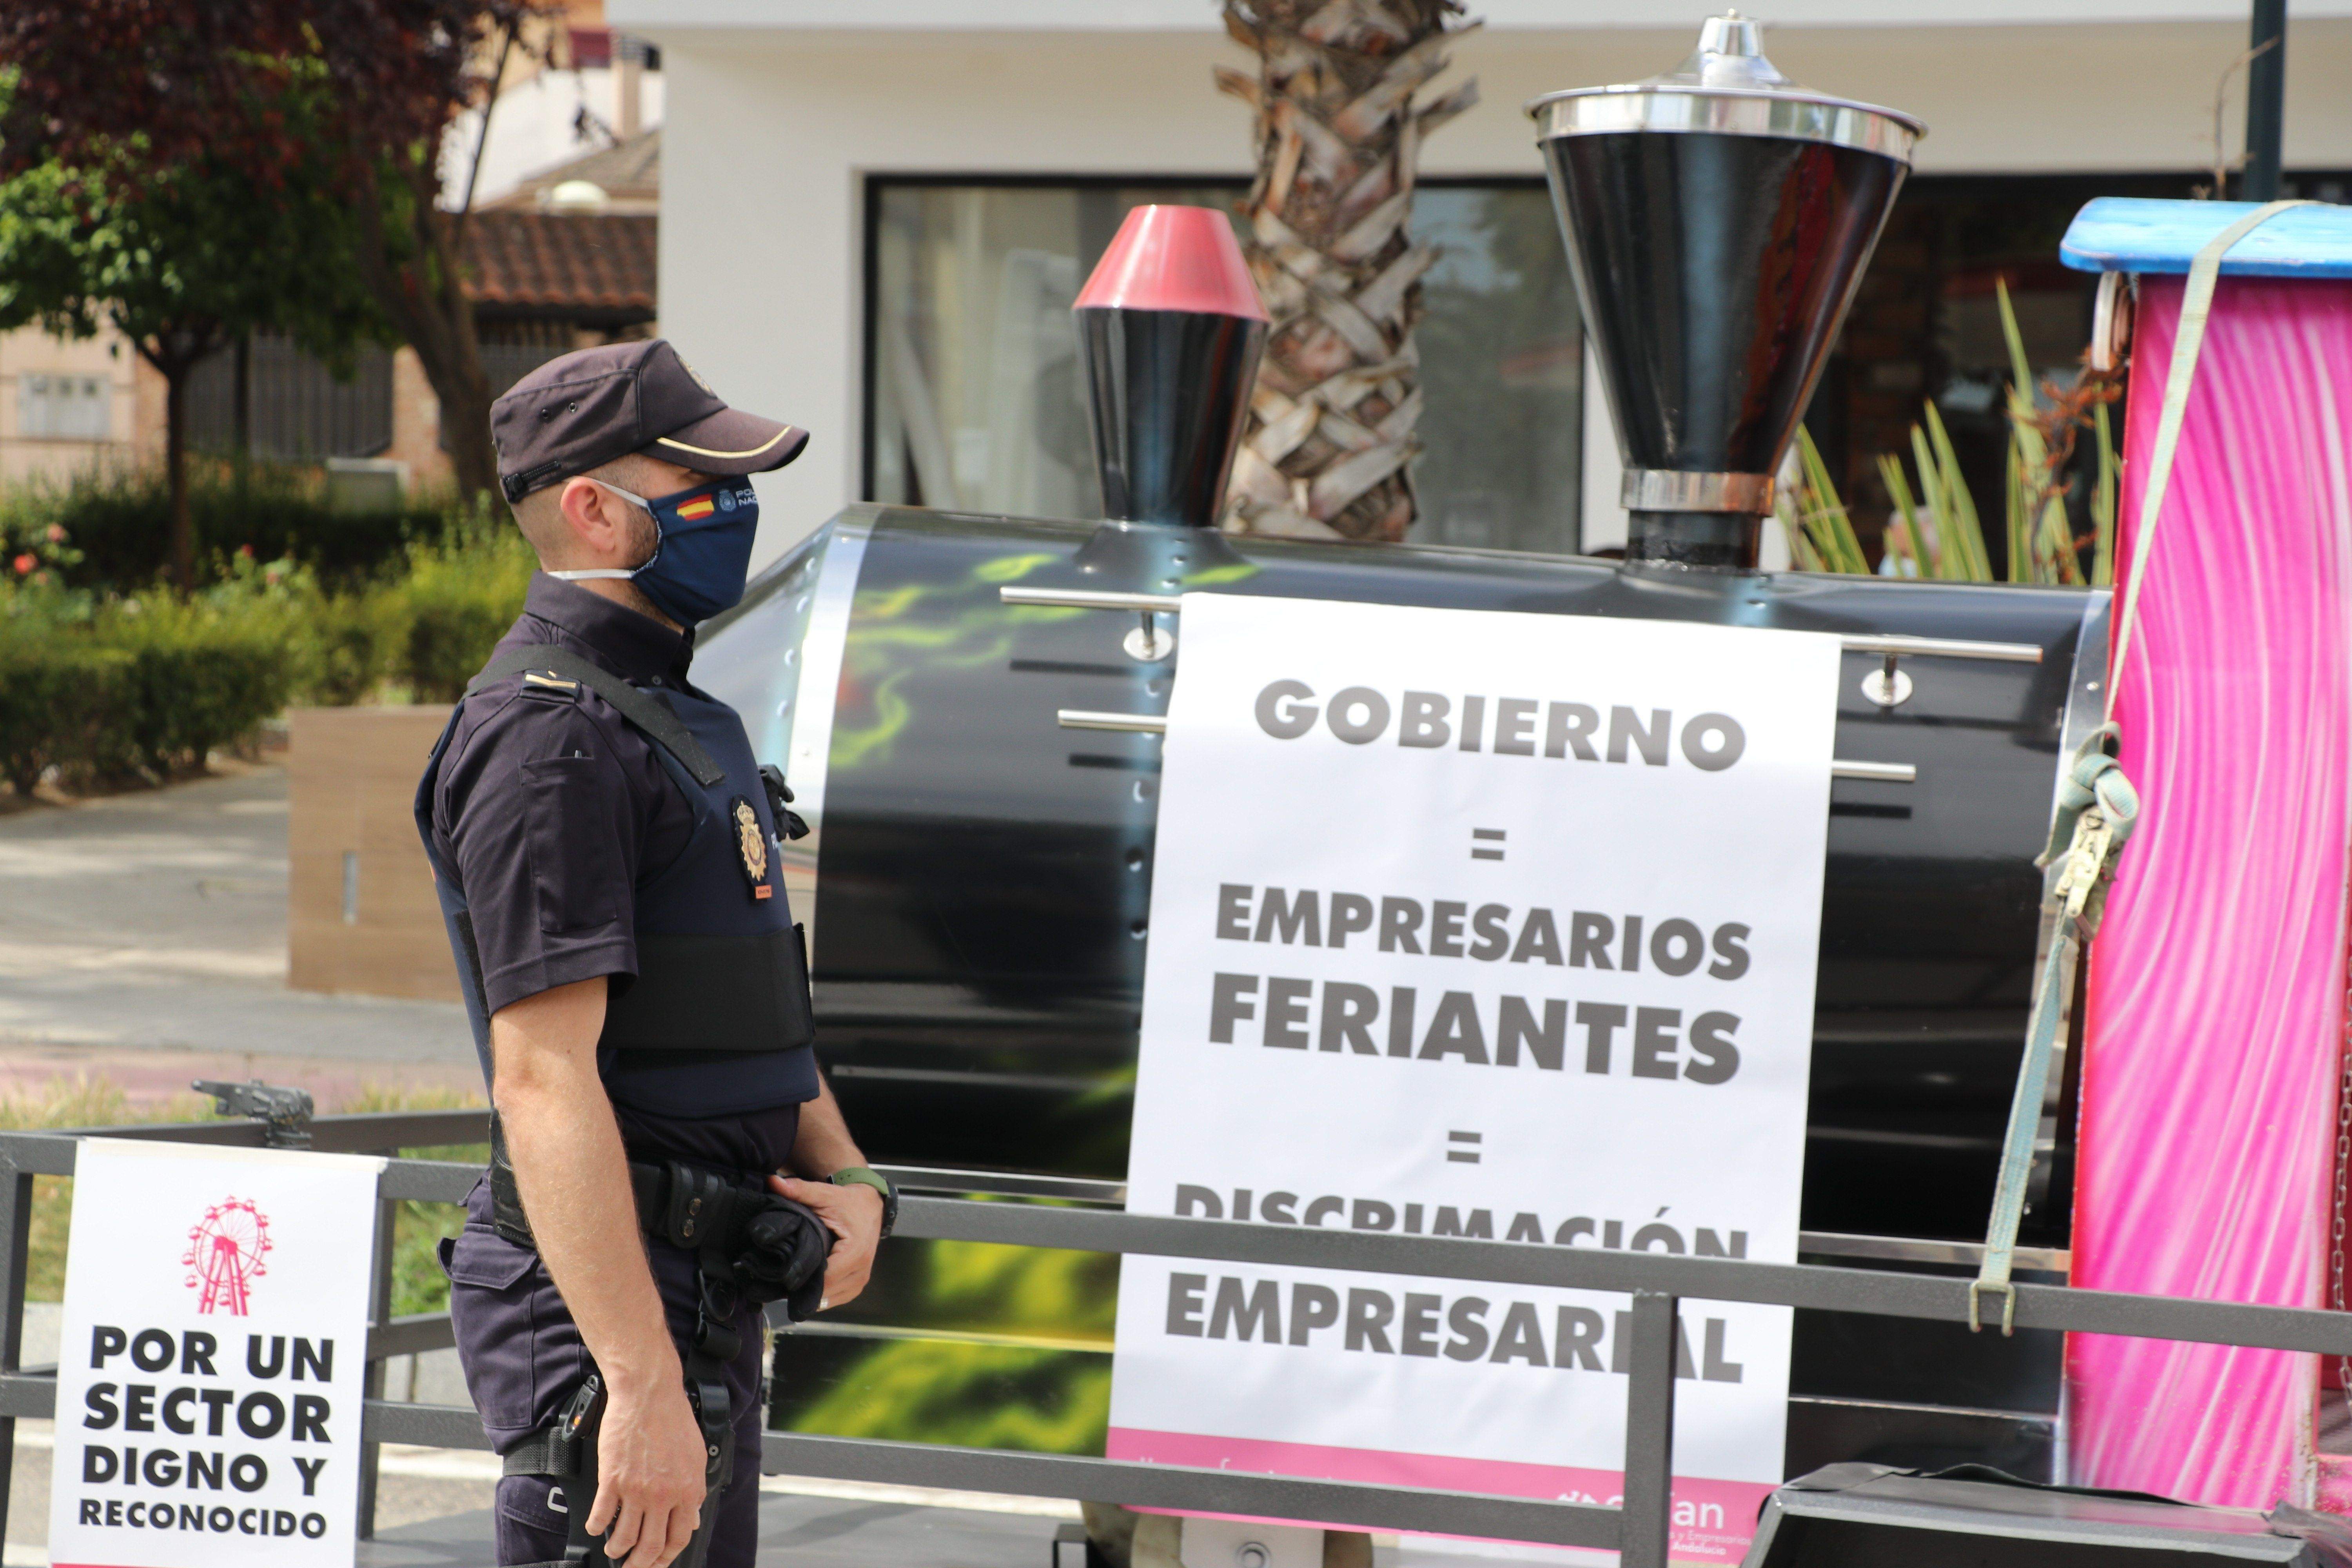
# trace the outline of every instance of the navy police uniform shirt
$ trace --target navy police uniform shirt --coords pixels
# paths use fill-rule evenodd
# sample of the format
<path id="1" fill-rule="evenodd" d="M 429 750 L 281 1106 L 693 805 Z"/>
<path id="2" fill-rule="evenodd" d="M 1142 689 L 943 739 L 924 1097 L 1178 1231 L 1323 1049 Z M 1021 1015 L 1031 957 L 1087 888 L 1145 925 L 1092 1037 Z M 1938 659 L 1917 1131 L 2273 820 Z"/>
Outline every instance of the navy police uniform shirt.
<path id="1" fill-rule="evenodd" d="M 431 800 L 431 829 L 440 861 L 457 868 L 472 923 L 488 1012 L 564 984 L 604 976 L 617 991 L 635 976 L 635 889 L 677 861 L 693 832 L 694 806 L 656 756 L 654 743 L 591 690 L 535 684 L 520 674 L 488 683 L 467 697 L 443 756 Z M 573 650 L 637 687 L 683 689 L 688 679 L 693 637 L 578 585 L 535 573 L 521 616 L 498 647 L 551 642 Z M 797 1132 L 798 1107 L 788 1105 L 751 1114 L 698 1121 L 616 1108 L 633 1159 L 674 1159 L 752 1171 L 781 1168 Z"/>

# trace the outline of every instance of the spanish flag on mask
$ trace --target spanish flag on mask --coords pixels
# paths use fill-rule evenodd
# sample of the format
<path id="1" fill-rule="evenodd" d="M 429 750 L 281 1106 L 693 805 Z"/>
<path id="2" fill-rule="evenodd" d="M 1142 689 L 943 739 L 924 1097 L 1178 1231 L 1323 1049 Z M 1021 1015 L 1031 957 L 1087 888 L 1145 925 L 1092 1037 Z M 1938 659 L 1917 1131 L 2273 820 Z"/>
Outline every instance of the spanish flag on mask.
<path id="1" fill-rule="evenodd" d="M 696 521 L 710 516 L 716 508 L 712 494 L 704 494 L 679 504 L 676 515 L 682 521 Z"/>

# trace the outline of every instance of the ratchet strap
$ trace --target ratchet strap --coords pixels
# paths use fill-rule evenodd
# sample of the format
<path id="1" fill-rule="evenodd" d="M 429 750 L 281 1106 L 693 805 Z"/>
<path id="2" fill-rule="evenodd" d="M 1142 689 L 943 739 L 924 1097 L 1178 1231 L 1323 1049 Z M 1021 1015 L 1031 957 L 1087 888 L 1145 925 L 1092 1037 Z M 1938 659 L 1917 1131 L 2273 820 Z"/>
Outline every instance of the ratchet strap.
<path id="1" fill-rule="evenodd" d="M 1990 1292 L 2001 1299 L 2000 1326 L 2004 1335 L 2014 1332 L 2013 1259 L 2061 1016 L 2073 989 L 2076 959 L 2096 931 L 2120 851 L 2141 816 L 2141 796 L 2114 761 L 2120 732 L 2111 721 L 2094 732 L 2069 761 L 2053 813 L 2049 839 L 2036 865 L 2059 868 L 2042 909 L 2046 950 L 2034 986 L 2025 1046 L 2004 1139 L 1981 1267 L 1969 1289 L 1969 1328 L 1979 1331 L 1981 1298 Z M 2135 531 L 2132 569 L 2124 587 L 2112 648 L 2106 710 L 2112 716 L 2116 689 L 2125 678 L 2140 596 L 2154 556 L 2154 544 L 2222 260 L 2239 241 L 2278 214 L 2311 202 L 2290 199 L 2266 204 L 2224 230 L 2196 253 L 2188 274 L 2148 478 Z"/>
<path id="2" fill-rule="evenodd" d="M 2061 790 L 2048 844 L 2036 865 L 2059 868 L 2043 913 L 2046 952 L 2036 980 L 2024 1053 L 2011 1104 L 1982 1265 L 1969 1292 L 1969 1328 L 1979 1331 L 1981 1297 L 1989 1291 L 2001 1296 L 2001 1332 L 2013 1333 L 2015 1293 L 2010 1278 L 2063 1002 L 2072 994 L 2075 960 L 2101 921 L 2120 849 L 2136 827 L 2140 812 L 2139 796 L 2111 752 L 2119 737 L 2116 726 L 2107 723 L 2087 739 L 2071 760 Z"/>

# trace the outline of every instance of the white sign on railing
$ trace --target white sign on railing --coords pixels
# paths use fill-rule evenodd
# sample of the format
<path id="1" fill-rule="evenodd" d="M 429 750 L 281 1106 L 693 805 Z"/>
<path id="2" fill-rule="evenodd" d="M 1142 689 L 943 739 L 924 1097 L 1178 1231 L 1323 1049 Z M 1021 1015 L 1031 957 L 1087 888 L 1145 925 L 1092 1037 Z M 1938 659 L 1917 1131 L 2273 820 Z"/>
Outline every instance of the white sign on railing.
<path id="1" fill-rule="evenodd" d="M 91 1139 L 78 1150 L 61 1334 L 48 1548 L 51 1563 L 128 1568 L 324 1568 L 353 1563 L 374 1208 L 383 1159 Z"/>
<path id="2" fill-rule="evenodd" d="M 1794 1262 L 1840 647 L 1827 635 L 1650 622 L 1189 595 L 1165 745 L 1129 1184 L 1133 1212 Z M 1122 1267 L 1109 1448 L 1112 1458 L 1607 1503 L 1619 1497 L 1626 1403 L 1627 1300 L 1619 1295 L 1129 1257 Z M 1676 1557 L 1736 1563 L 1781 1468 L 1791 1314 L 1784 1307 L 1688 1302 L 1675 1433 Z"/>

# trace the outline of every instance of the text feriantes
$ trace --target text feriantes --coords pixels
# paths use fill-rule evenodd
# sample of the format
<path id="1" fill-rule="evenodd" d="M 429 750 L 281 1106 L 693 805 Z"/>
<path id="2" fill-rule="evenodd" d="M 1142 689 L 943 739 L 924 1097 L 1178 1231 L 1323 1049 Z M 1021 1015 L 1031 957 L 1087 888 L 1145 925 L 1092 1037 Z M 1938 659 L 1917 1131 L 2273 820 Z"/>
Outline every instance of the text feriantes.
<path id="1" fill-rule="evenodd" d="M 1568 1069 L 1571 1023 L 1581 1037 L 1580 1067 L 1587 1073 L 1722 1084 L 1738 1075 L 1738 1015 L 1717 1007 L 1680 1008 L 1517 995 L 1483 999 L 1465 990 L 1445 990 L 1427 1005 L 1416 988 L 1221 972 L 1211 975 L 1210 1044 L 1234 1044 L 1247 1035 L 1265 1047 L 1488 1066 Z M 1726 921 L 1708 931 L 1693 921 L 1486 904 L 1222 884 L 1214 933 L 1220 941 L 1346 949 L 1352 935 L 1379 952 L 1632 973 L 1647 967 L 1669 976 L 1735 982 L 1749 970 L 1748 925 Z"/>

